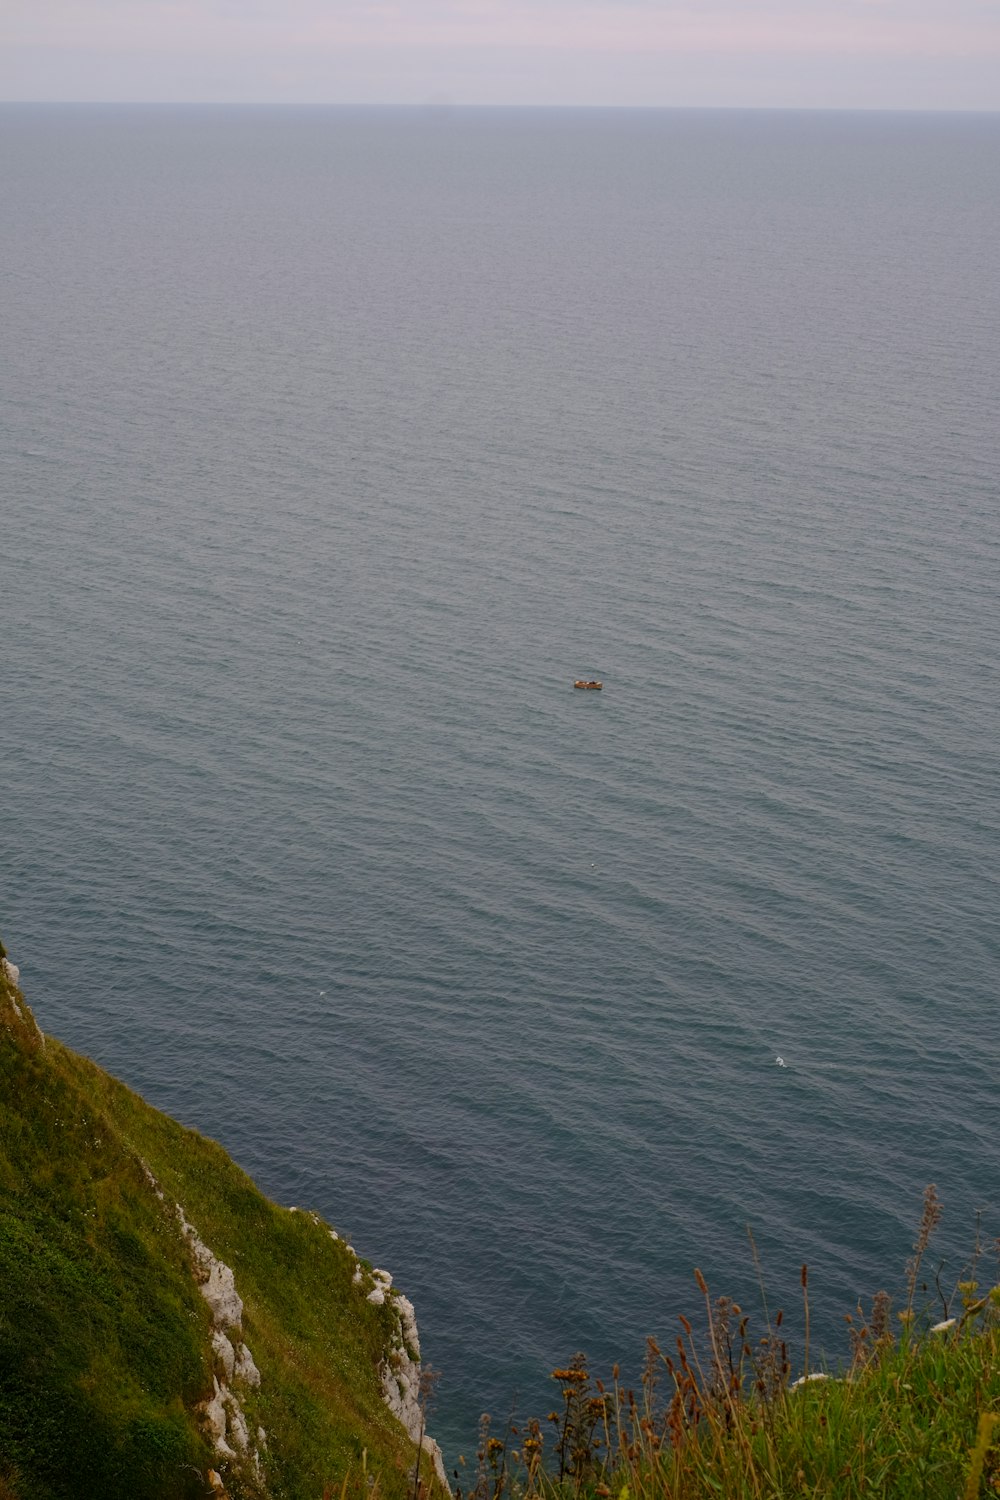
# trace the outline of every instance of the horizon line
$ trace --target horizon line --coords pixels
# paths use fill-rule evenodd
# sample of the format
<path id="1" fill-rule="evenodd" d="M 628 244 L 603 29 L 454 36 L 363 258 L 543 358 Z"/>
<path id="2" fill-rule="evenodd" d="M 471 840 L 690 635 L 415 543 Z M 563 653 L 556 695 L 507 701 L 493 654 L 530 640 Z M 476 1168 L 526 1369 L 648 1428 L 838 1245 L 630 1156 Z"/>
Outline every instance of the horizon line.
<path id="1" fill-rule="evenodd" d="M 228 108 L 294 110 L 395 110 L 439 115 L 459 112 L 526 111 L 625 113 L 629 112 L 666 113 L 845 114 L 999 116 L 1000 108 L 947 106 L 844 105 L 603 103 L 510 102 L 466 103 L 433 97 L 423 102 L 238 99 L 187 100 L 177 99 L 147 100 L 124 99 L 0 99 L 0 108 L 52 108 L 223 109 Z"/>

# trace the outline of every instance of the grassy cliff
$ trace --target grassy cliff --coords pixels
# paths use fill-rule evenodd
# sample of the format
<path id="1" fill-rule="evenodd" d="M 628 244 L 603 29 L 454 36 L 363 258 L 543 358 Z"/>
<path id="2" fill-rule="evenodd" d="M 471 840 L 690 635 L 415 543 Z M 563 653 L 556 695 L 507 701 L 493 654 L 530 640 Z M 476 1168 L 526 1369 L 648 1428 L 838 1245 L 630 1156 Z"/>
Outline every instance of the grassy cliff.
<path id="1" fill-rule="evenodd" d="M 0 1500 L 173 1500 L 178 1497 L 280 1500 L 439 1500 L 433 1445 L 418 1458 L 420 1352 L 411 1306 L 314 1215 L 278 1207 L 263 1196 L 218 1146 L 161 1114 L 93 1064 L 40 1034 L 0 948 Z M 810 1365 L 808 1271 L 801 1269 L 805 1347 L 789 1349 L 779 1315 L 757 1327 L 729 1298 L 713 1298 L 696 1272 L 704 1304 L 700 1331 L 682 1317 L 675 1346 L 664 1351 L 651 1341 L 640 1390 L 594 1380 L 582 1355 L 552 1373 L 560 1394 L 548 1418 L 483 1428 L 478 1467 L 467 1479 L 466 1500 L 820 1500 L 978 1500 L 1000 1494 L 1000 1240 L 988 1248 L 978 1238 L 962 1277 L 951 1291 L 920 1270 L 941 1210 L 932 1187 L 897 1303 L 881 1292 L 849 1321 L 850 1358 L 839 1370 Z"/>
<path id="2" fill-rule="evenodd" d="M 94 1064 L 40 1033 L 16 983 L 16 971 L 0 957 L 0 1500 L 155 1500 L 212 1495 L 320 1498 L 324 1494 L 413 1495 L 417 1449 L 386 1403 L 387 1384 L 412 1431 L 418 1354 L 409 1305 L 312 1214 L 279 1208 L 264 1197 L 219 1146 L 161 1114 Z M 436 1486 L 430 1453 L 423 1454 L 419 1479 L 428 1491 Z"/>

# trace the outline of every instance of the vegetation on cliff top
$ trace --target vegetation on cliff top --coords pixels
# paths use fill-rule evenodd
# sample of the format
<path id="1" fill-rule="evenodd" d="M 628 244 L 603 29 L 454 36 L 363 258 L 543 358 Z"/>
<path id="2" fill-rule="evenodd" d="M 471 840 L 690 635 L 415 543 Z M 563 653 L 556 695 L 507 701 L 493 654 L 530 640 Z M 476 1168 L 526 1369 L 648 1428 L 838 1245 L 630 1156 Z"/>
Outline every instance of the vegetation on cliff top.
<path id="1" fill-rule="evenodd" d="M 876 1293 L 869 1309 L 847 1317 L 852 1357 L 842 1370 L 810 1369 L 808 1269 L 802 1266 L 805 1342 L 795 1366 L 778 1312 L 772 1321 L 764 1305 L 762 1330 L 754 1336 L 750 1318 L 728 1298 L 712 1299 L 700 1271 L 695 1273 L 703 1309 L 700 1330 L 682 1316 L 674 1348 L 666 1352 L 650 1339 L 639 1395 L 621 1387 L 617 1368 L 607 1384 L 594 1380 L 581 1354 L 553 1373 L 561 1400 L 545 1421 L 512 1419 L 498 1436 L 484 1418 L 475 1476 L 465 1500 L 789 1500 L 793 1497 L 830 1500 L 976 1500 L 1000 1494 L 1000 1292 L 994 1260 L 1000 1241 L 987 1258 L 978 1239 L 961 1279 L 949 1294 L 936 1273 L 929 1284 L 921 1279 L 922 1265 L 941 1210 L 933 1185 L 925 1195 L 924 1212 L 897 1310 L 885 1291 Z"/>
<path id="2" fill-rule="evenodd" d="M 0 967 L 0 1495 L 23 1500 L 171 1500 L 210 1494 L 208 1471 L 220 1471 L 232 1500 L 262 1491 L 252 1472 L 221 1459 L 207 1443 L 197 1407 L 211 1395 L 219 1361 L 212 1347 L 211 1312 L 193 1273 L 191 1250 L 178 1224 L 177 1203 L 215 1256 L 232 1268 L 243 1304 L 243 1335 L 261 1374 L 260 1386 L 242 1394 L 248 1426 L 266 1433 L 264 1484 L 269 1496 L 320 1500 L 325 1488 L 366 1488 L 364 1474 L 375 1472 L 385 1500 L 414 1492 L 415 1447 L 384 1404 L 378 1372 L 396 1326 L 391 1295 L 381 1307 L 366 1300 L 370 1280 L 355 1281 L 358 1262 L 315 1216 L 280 1208 L 265 1198 L 219 1146 L 161 1114 L 95 1065 L 39 1033 L 23 999 Z M 431 1484 L 430 1463 L 424 1459 L 421 1478 Z"/>

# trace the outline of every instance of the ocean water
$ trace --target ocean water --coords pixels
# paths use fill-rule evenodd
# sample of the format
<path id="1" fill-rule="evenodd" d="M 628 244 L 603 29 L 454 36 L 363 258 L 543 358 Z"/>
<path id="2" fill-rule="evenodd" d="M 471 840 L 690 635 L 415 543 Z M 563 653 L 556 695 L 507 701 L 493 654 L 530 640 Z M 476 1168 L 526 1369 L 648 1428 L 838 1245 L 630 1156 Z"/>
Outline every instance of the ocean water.
<path id="1" fill-rule="evenodd" d="M 317 1208 L 412 1295 L 439 1385 L 434 1426 L 453 1457 L 472 1450 L 479 1412 L 547 1411 L 547 1371 L 577 1349 L 634 1370 L 647 1332 L 665 1339 L 698 1303 L 691 1270 L 753 1306 L 752 1224 L 773 1304 L 796 1299 L 800 1263 L 810 1263 L 814 1326 L 831 1356 L 843 1352 L 842 1313 L 902 1272 L 926 1182 L 937 1182 L 947 1210 L 940 1251 L 956 1273 L 982 1207 L 986 1234 L 1000 1232 L 998 648 L 1000 621 L 1000 117 L 542 111 L 388 111 L 8 107 L 0 111 L 2 492 L 0 496 L 0 928 L 42 1024 L 226 1147 L 278 1201 Z M 594 674 L 605 691 L 575 694 L 572 679 Z"/>

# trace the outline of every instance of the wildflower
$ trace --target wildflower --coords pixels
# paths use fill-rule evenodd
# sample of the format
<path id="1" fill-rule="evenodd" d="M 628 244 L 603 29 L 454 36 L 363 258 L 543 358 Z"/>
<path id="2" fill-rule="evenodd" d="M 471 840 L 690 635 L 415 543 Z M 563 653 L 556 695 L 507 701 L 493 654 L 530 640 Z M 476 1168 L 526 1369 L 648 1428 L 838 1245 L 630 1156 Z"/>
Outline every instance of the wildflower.
<path id="1" fill-rule="evenodd" d="M 820 1381 L 825 1381 L 831 1378 L 827 1373 L 816 1371 L 801 1377 L 795 1381 L 789 1386 L 789 1390 L 795 1390 L 811 1382 Z"/>
<path id="2" fill-rule="evenodd" d="M 952 1317 L 939 1322 L 931 1327 L 929 1331 L 936 1334 L 946 1332 L 956 1325 L 956 1318 Z"/>
<path id="3" fill-rule="evenodd" d="M 891 1304 L 891 1300 L 889 1296 L 883 1289 L 875 1294 L 872 1304 L 871 1330 L 876 1342 L 881 1343 L 891 1338 L 889 1326 L 889 1316 Z"/>

